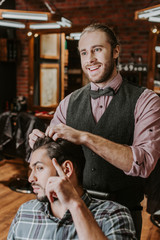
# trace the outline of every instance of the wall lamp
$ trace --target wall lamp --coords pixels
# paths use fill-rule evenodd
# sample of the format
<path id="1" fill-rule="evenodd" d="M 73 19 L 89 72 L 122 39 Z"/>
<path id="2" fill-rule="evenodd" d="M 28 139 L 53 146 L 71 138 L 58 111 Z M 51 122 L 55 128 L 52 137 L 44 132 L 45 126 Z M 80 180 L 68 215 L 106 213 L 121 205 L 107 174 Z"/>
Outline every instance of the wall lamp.
<path id="1" fill-rule="evenodd" d="M 158 30 L 157 26 L 152 26 L 151 28 L 151 32 L 154 34 L 159 34 L 159 30 Z"/>

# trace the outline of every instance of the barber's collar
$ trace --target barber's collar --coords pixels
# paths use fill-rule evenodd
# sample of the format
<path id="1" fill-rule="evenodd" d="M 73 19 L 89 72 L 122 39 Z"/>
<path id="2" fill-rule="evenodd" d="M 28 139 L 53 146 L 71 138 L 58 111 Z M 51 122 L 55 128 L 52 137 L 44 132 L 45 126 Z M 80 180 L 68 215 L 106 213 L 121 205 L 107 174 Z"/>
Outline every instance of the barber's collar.
<path id="1" fill-rule="evenodd" d="M 119 72 L 118 74 L 117 72 L 117 75 L 111 80 L 113 81 L 109 81 L 111 82 L 107 83 L 105 87 L 101 89 L 104 89 L 108 87 L 112 88 L 115 92 L 115 93 L 117 92 L 119 88 L 122 83 L 122 77 Z M 93 90 L 98 91 L 99 87 L 94 83 L 92 82 L 90 83 L 91 85 L 91 90 Z"/>

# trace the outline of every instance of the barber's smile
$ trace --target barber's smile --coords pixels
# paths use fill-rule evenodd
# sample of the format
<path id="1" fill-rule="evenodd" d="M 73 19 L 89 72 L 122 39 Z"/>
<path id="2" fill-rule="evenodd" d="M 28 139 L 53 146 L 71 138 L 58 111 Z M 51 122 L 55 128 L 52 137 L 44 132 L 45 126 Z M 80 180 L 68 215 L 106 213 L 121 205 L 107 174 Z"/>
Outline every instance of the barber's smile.
<path id="1" fill-rule="evenodd" d="M 87 69 L 88 74 L 93 77 L 96 76 L 97 76 L 97 74 L 101 73 L 101 66 L 103 65 L 98 64 L 96 65 L 88 66 Z"/>
<path id="2" fill-rule="evenodd" d="M 88 66 L 87 69 L 92 72 L 96 71 L 97 70 L 102 66 L 100 65 L 91 65 L 93 66 Z"/>

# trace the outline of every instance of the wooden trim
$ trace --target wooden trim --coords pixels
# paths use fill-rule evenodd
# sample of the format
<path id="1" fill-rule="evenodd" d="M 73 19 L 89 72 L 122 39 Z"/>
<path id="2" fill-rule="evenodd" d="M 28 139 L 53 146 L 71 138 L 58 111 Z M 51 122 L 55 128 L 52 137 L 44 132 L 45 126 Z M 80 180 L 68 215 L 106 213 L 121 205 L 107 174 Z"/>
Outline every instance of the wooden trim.
<path id="1" fill-rule="evenodd" d="M 148 63 L 148 73 L 147 88 L 152 89 L 153 91 L 154 87 L 154 82 L 155 66 L 155 61 L 156 55 L 155 48 L 157 40 L 157 34 L 153 34 L 151 30 L 150 32 L 149 39 L 149 48 Z"/>
<path id="2" fill-rule="evenodd" d="M 35 30 L 32 30 L 33 34 L 35 32 L 39 34 L 43 34 L 54 33 L 61 33 L 68 34 L 76 32 L 82 32 L 82 30 L 83 30 L 85 26 L 83 25 L 80 25 L 76 26 L 72 26 L 71 28 L 67 27 L 69 28 L 65 27 L 61 27 L 60 29 L 45 29 L 37 30 L 39 29 Z"/>
<path id="3" fill-rule="evenodd" d="M 61 35 L 61 101 L 64 97 L 64 75 L 65 61 L 65 35 L 63 32 Z"/>
<path id="4" fill-rule="evenodd" d="M 55 105 L 48 107 L 44 107 L 37 105 L 33 105 L 30 110 L 34 111 L 35 112 L 46 112 L 55 111 L 58 105 L 59 104 L 55 104 Z"/>
<path id="5" fill-rule="evenodd" d="M 28 101 L 28 108 L 31 109 L 32 109 L 33 103 L 34 86 L 34 37 L 31 37 L 29 41 L 29 62 L 28 60 L 29 64 L 29 73 L 28 86 L 29 92 L 28 96 L 29 94 Z"/>

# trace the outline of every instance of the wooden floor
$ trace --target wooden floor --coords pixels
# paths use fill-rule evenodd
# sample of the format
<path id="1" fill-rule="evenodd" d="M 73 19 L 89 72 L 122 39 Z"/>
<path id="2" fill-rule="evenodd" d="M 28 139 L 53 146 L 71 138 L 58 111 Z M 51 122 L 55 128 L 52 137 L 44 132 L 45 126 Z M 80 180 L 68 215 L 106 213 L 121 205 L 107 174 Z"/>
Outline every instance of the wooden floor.
<path id="1" fill-rule="evenodd" d="M 21 159 L 11 160 L 7 160 L 3 159 L 5 160 L 0 161 L 0 240 L 6 240 L 10 225 L 14 216 L 17 211 L 17 210 L 21 204 L 36 197 L 32 194 L 20 193 L 18 193 L 12 190 L 8 187 L 10 180 L 18 175 L 22 175 L 26 174 L 26 166 L 25 168 L 23 162 Z M 146 202 L 146 198 L 143 202 L 143 208 L 144 206 L 143 215 L 143 223 L 141 240 L 160 240 L 160 229 L 153 225 L 150 220 L 150 216 L 145 210 Z"/>

